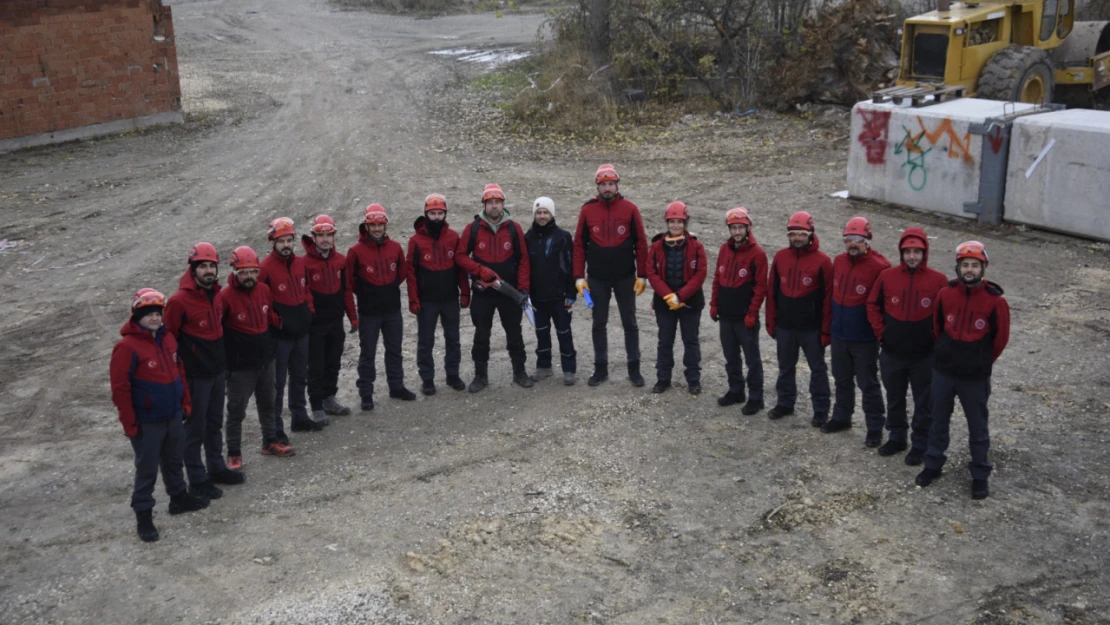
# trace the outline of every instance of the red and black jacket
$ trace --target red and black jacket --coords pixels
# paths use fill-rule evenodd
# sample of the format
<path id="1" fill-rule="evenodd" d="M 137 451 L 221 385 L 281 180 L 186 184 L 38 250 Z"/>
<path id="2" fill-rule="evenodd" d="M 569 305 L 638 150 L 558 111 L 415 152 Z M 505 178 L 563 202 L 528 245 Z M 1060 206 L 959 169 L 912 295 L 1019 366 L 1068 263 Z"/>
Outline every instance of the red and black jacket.
<path id="1" fill-rule="evenodd" d="M 901 358 L 914 359 L 924 357 L 932 353 L 935 341 L 933 325 L 939 291 L 948 284 L 948 279 L 940 272 L 928 267 L 928 239 L 923 229 L 910 227 L 903 234 L 899 242 L 899 250 L 907 237 L 913 237 L 925 242 L 924 259 L 915 269 L 911 269 L 903 262 L 880 273 L 870 293 L 867 305 L 868 319 L 875 335 L 879 339 L 884 351 Z"/>
<path id="2" fill-rule="evenodd" d="M 495 231 L 492 225 L 480 216 L 476 216 L 474 221 L 467 225 L 460 236 L 455 258 L 456 263 L 472 276 L 477 276 L 480 266 L 485 266 L 497 273 L 500 278 L 517 289 L 526 292 L 530 290 L 530 263 L 523 230 L 520 225 L 510 219 L 507 210 Z M 477 236 L 472 250 L 470 245 L 472 232 L 477 227 Z"/>
<path id="3" fill-rule="evenodd" d="M 210 290 L 198 287 L 191 269 L 180 278 L 178 291 L 171 296 L 165 306 L 163 317 L 166 330 L 173 335 L 178 344 L 180 357 L 190 378 L 214 377 L 226 369 L 226 359 L 223 338 L 223 328 L 220 322 L 215 300 L 222 287 L 217 281 Z"/>
<path id="4" fill-rule="evenodd" d="M 719 252 L 712 285 L 711 306 L 717 308 L 720 318 L 738 320 L 750 315 L 757 315 L 767 295 L 768 260 L 764 251 L 758 244 L 753 234 L 749 233 L 748 238 L 738 246 L 731 238 L 722 245 Z"/>
<path id="5" fill-rule="evenodd" d="M 694 236 L 687 233 L 682 246 L 681 287 L 674 290 L 668 280 L 668 275 L 674 276 L 670 283 L 677 282 L 676 268 L 668 267 L 666 245 L 664 240 L 665 234 L 661 233 L 653 237 L 648 254 L 647 272 L 648 280 L 654 292 L 652 303 L 654 311 L 671 311 L 662 297 L 673 293 L 677 295 L 679 300 L 691 309 L 699 310 L 705 307 L 703 288 L 704 282 L 707 276 L 708 264 L 704 247 Z"/>
<path id="6" fill-rule="evenodd" d="M 460 236 L 444 222 L 437 238 L 428 231 L 426 217 L 420 216 L 414 223 L 415 234 L 409 239 L 407 255 L 409 281 L 408 298 L 411 304 L 418 304 L 422 301 L 435 302 L 455 301 L 461 296 L 469 297 L 470 289 L 466 271 L 454 261 L 459 245 Z"/>
<path id="7" fill-rule="evenodd" d="M 399 311 L 401 307 L 400 287 L 407 277 L 404 251 L 399 243 L 385 235 L 380 243 L 373 240 L 364 227 L 360 227 L 360 239 L 347 253 L 347 275 L 348 287 L 354 294 L 357 300 L 358 316 L 381 316 Z"/>
<path id="8" fill-rule="evenodd" d="M 573 266 L 575 279 L 586 278 L 586 265 L 589 264 L 589 275 L 604 280 L 619 280 L 634 276 L 647 277 L 647 238 L 642 218 L 637 206 L 619 194 L 611 201 L 606 201 L 597 196 L 587 201 L 581 208 L 574 238 Z"/>
<path id="9" fill-rule="evenodd" d="M 867 299 L 880 273 L 891 266 L 887 258 L 875 250 L 869 249 L 865 254 L 854 258 L 847 253 L 839 254 L 833 261 L 832 315 L 831 336 L 841 340 L 852 342 L 874 342 L 876 338 L 867 316 Z"/>
<path id="10" fill-rule="evenodd" d="M 334 247 L 326 258 L 316 249 L 313 237 L 302 234 L 301 242 L 306 252 L 303 258 L 311 302 L 314 313 L 312 319 L 312 325 L 328 325 L 340 323 L 345 313 L 353 325 L 357 326 L 357 317 L 353 296 L 347 287 L 346 272 L 346 257 Z"/>
<path id="11" fill-rule="evenodd" d="M 993 363 L 1001 354 L 1008 343 L 1010 326 L 1009 308 L 1001 287 L 993 283 L 985 281 L 970 287 L 957 280 L 953 280 L 939 292 L 937 309 L 934 319 L 934 329 L 937 339 L 934 355 L 934 368 L 941 373 L 954 377 L 977 379 L 991 376 Z"/>
<path id="12" fill-rule="evenodd" d="M 222 289 L 216 297 L 217 311 L 223 325 L 228 371 L 258 370 L 267 366 L 274 356 L 273 341 L 270 330 L 280 328 L 284 321 L 275 312 L 270 288 L 260 281 L 250 290 L 241 287 L 234 273 L 228 276 L 228 288 Z"/>
<path id="13" fill-rule="evenodd" d="M 273 307 L 282 320 L 280 328 L 273 328 L 274 337 L 282 339 L 298 339 L 308 334 L 314 314 L 313 301 L 309 293 L 304 258 L 291 253 L 287 259 L 273 250 L 260 264 L 259 283 L 267 285 L 273 298 Z"/>
<path id="14" fill-rule="evenodd" d="M 164 327 L 153 333 L 130 320 L 119 330 L 122 338 L 113 350 L 110 362 L 110 376 L 112 400 L 117 409 L 120 422 L 129 438 L 139 434 L 138 424 L 166 421 L 180 414 L 187 415 L 191 412 L 189 390 L 186 381 L 184 366 L 177 353 L 177 341 Z"/>
<path id="15" fill-rule="evenodd" d="M 814 233 L 810 245 L 799 250 L 791 246 L 778 251 L 772 261 L 768 285 L 770 290 L 766 308 L 766 330 L 772 337 L 778 327 L 795 331 L 806 331 L 819 330 L 822 337 L 829 337 L 831 327 L 832 263 L 828 256 L 820 251 L 818 238 Z"/>

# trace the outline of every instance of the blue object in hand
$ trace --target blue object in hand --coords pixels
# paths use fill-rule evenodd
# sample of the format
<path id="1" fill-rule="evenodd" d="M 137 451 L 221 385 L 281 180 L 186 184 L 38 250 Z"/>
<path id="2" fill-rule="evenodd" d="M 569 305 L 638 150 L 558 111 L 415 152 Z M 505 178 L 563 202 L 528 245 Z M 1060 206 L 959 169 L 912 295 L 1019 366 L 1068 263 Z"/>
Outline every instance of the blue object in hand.
<path id="1" fill-rule="evenodd" d="M 591 295 L 588 289 L 583 289 L 583 298 L 587 307 L 587 308 L 591 309 L 595 306 Z"/>

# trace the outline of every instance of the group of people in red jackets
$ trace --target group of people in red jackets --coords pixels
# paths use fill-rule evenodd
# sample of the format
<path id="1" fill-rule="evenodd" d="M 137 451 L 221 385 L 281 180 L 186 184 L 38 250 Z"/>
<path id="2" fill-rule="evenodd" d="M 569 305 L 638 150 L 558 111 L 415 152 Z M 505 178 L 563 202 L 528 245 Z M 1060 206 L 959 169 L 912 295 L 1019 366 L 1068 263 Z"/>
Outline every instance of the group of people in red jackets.
<path id="1" fill-rule="evenodd" d="M 610 377 L 607 328 L 610 303 L 615 298 L 624 334 L 628 380 L 643 387 L 635 298 L 653 287 L 652 310 L 658 329 L 655 394 L 671 390 L 675 339 L 682 336 L 685 385 L 691 395 L 701 394 L 700 323 L 706 306 L 719 331 L 729 388 L 716 402 L 752 416 L 765 408 L 759 339 L 760 311 L 766 301 L 765 330 L 775 342 L 779 369 L 771 420 L 793 414 L 797 397 L 795 369 L 801 351 L 809 364 L 812 425 L 829 434 L 851 428 L 858 385 L 867 429 L 865 443 L 886 457 L 908 450 L 906 464 L 924 466 L 915 483 L 924 487 L 942 475 L 954 398 L 959 398 L 969 423 L 973 498 L 987 498 L 989 473 L 987 413 L 991 368 L 1009 340 L 1009 311 L 1000 287 L 983 279 L 989 262 L 984 245 L 973 240 L 958 246 L 954 281 L 928 266 L 929 238 L 920 227 L 902 232 L 897 267 L 869 246 L 873 235 L 866 218 L 853 217 L 843 229 L 844 252 L 832 260 L 821 250 L 812 215 L 798 211 L 787 222 L 787 245 L 770 261 L 753 234 L 753 216 L 741 206 L 724 214 L 728 235 L 717 255 L 708 302 L 703 289 L 710 267 L 703 244 L 689 230 L 690 212 L 683 202 L 671 202 L 664 211 L 666 230 L 648 241 L 639 208 L 620 194 L 617 170 L 606 163 L 594 174 L 598 194 L 582 205 L 574 235 L 556 225 L 554 202 L 545 196 L 535 199 L 528 231 L 510 217 L 500 185 L 485 185 L 481 212 L 458 233 L 447 224 L 448 202 L 442 194 L 429 194 L 405 249 L 387 234 L 390 217 L 379 203 L 365 208 L 357 242 L 344 254 L 336 250 L 336 222 L 327 215 L 316 216 L 300 240 L 305 254 L 295 254 L 297 232 L 292 218 L 275 218 L 267 230 L 272 249 L 263 260 L 247 245 L 230 254 L 226 287 L 219 282 L 220 257 L 213 244 L 197 242 L 172 298 L 148 287 L 137 291 L 110 363 L 112 399 L 134 451 L 136 471 L 131 503 L 142 541 L 159 540 L 152 515 L 157 474 L 161 469 L 171 515 L 202 509 L 224 494 L 220 487 L 245 482 L 242 425 L 252 396 L 259 420 L 262 454 L 288 458 L 295 454 L 282 417 L 287 398 L 291 432 L 320 432 L 333 417 L 352 413 L 337 398 L 346 319 L 359 338 L 357 387 L 362 411 L 373 411 L 379 337 L 383 345 L 388 396 L 406 402 L 417 398 L 404 384 L 401 284 L 417 326 L 417 367 L 426 397 L 437 393 L 433 352 L 437 325 L 443 329 L 445 384 L 456 391 L 480 392 L 489 385 L 490 340 L 495 313 L 505 333 L 514 384 L 527 388 L 553 375 L 553 347 L 558 344 L 563 385 L 577 382 L 577 356 L 571 330 L 572 309 L 580 298 L 592 309 L 593 370 L 588 386 L 603 385 Z M 475 374 L 468 386 L 461 378 L 460 314 L 468 308 L 475 329 L 471 352 Z M 525 313 L 537 332 L 536 368 L 528 374 L 522 328 Z M 830 391 L 825 353 L 830 346 L 835 398 Z M 912 390 L 914 410 L 908 419 L 907 392 Z"/>

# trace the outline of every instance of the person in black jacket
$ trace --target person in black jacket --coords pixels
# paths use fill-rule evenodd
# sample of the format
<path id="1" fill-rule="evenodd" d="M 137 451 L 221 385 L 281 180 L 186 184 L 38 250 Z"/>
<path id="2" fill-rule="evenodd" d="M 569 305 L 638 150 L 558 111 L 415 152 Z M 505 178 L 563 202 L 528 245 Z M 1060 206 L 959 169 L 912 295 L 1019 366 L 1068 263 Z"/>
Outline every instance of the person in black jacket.
<path id="1" fill-rule="evenodd" d="M 547 197 L 538 197 L 533 204 L 533 225 L 525 235 L 531 267 L 531 297 L 536 319 L 537 353 L 536 369 L 533 377 L 537 382 L 552 375 L 552 345 L 550 327 L 554 323 L 559 344 L 564 385 L 570 386 L 576 382 L 576 356 L 571 329 L 572 307 L 575 301 L 576 291 L 573 275 L 573 236 L 556 225 L 554 201 Z"/>

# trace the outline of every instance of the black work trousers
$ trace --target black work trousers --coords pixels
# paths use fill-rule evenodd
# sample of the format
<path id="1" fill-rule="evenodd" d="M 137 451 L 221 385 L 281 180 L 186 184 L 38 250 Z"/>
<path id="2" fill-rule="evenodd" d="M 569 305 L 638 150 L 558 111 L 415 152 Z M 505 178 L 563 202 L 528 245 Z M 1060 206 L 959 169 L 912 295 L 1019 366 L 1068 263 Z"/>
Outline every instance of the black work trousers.
<path id="1" fill-rule="evenodd" d="M 828 370 L 825 360 L 825 349 L 821 343 L 819 330 L 801 331 L 777 328 L 775 334 L 779 372 L 776 384 L 777 398 L 777 405 L 788 410 L 793 410 L 797 399 L 796 372 L 799 350 L 804 354 L 810 370 L 809 390 L 814 414 L 828 415 L 830 403 L 830 387 L 828 377 Z"/>
<path id="2" fill-rule="evenodd" d="M 745 396 L 745 378 L 741 361 L 741 353 L 748 368 L 747 383 L 747 398 L 755 402 L 762 402 L 764 398 L 764 375 L 759 346 L 760 325 L 758 321 L 753 328 L 747 328 L 742 319 L 727 319 L 723 317 L 719 319 L 719 329 L 729 389 L 732 394 Z"/>
<path id="3" fill-rule="evenodd" d="M 274 361 L 274 418 L 276 431 L 281 433 L 285 432 L 282 417 L 286 384 L 288 378 L 288 397 L 291 422 L 295 424 L 307 422 L 310 418 L 306 408 L 306 397 L 308 369 L 309 335 L 307 334 L 297 339 L 274 338 L 275 357 Z"/>
<path id="4" fill-rule="evenodd" d="M 326 398 L 335 396 L 338 391 L 338 382 L 345 339 L 343 319 L 330 323 L 312 325 L 309 333 L 308 356 L 308 398 L 311 410 L 315 412 L 323 409 L 323 403 Z"/>
<path id="5" fill-rule="evenodd" d="M 417 315 L 418 329 L 417 364 L 419 374 L 422 380 L 433 381 L 435 374 L 435 365 L 433 355 L 437 321 L 442 328 L 445 346 L 444 369 L 447 376 L 458 376 L 461 359 L 460 328 L 460 307 L 458 298 L 444 301 L 422 301 Z"/>
<path id="6" fill-rule="evenodd" d="M 180 414 L 168 420 L 139 424 L 140 435 L 129 439 L 134 452 L 134 462 L 136 470 L 131 505 L 135 511 L 151 510 L 155 504 L 153 494 L 160 468 L 167 495 L 174 496 L 184 493 L 187 489 L 183 471 L 183 453 L 185 436 L 182 418 Z"/>
<path id="7" fill-rule="evenodd" d="M 990 393 L 990 378 L 964 379 L 951 377 L 934 369 L 931 387 L 932 413 L 933 421 L 930 431 L 927 451 L 924 460 L 925 467 L 940 470 L 947 460 L 946 452 L 950 442 L 950 421 L 954 408 L 955 399 L 958 397 L 966 418 L 968 427 L 970 455 L 969 469 L 973 479 L 988 479 L 993 467 L 988 460 L 990 441 L 988 422 L 989 413 L 987 405 Z"/>
<path id="8" fill-rule="evenodd" d="M 594 303 L 592 323 L 592 336 L 596 363 L 609 363 L 607 329 L 611 297 L 615 296 L 624 334 L 627 362 L 636 362 L 640 361 L 639 332 L 636 313 L 636 298 L 634 287 L 636 279 L 634 275 L 623 280 L 611 281 L 589 276 L 587 284 Z"/>
<path id="9" fill-rule="evenodd" d="M 227 418 L 226 431 L 228 456 L 242 456 L 242 424 L 245 419 L 249 399 L 253 394 L 259 421 L 263 447 L 276 440 L 276 425 L 274 405 L 274 375 L 275 364 L 272 359 L 264 368 L 229 372 L 227 386 Z"/>
<path id="10" fill-rule="evenodd" d="M 490 351 L 490 342 L 494 314 L 498 314 L 502 326 L 505 331 L 508 351 L 515 372 L 522 371 L 526 361 L 526 357 L 521 324 L 523 317 L 523 309 L 506 296 L 493 289 L 473 293 L 470 308 L 472 320 L 475 330 L 471 355 L 475 363 L 488 363 Z"/>
<path id="11" fill-rule="evenodd" d="M 862 406 L 868 433 L 881 433 L 885 422 L 885 407 L 878 375 L 878 363 L 879 347 L 877 341 L 861 342 L 846 341 L 833 337 L 831 341 L 831 357 L 832 373 L 835 385 L 835 400 L 830 420 L 843 423 L 851 423 L 855 407 L 855 389 L 857 384 L 862 394 Z"/>
<path id="12" fill-rule="evenodd" d="M 565 305 L 566 300 L 560 299 L 533 303 L 536 325 L 535 330 L 537 338 L 536 359 L 536 368 L 541 369 L 550 369 L 552 365 L 552 351 L 551 326 L 554 324 L 560 351 L 560 360 L 562 371 L 566 373 L 576 373 L 576 351 L 574 347 L 571 328 L 572 312 Z"/>
<path id="13" fill-rule="evenodd" d="M 208 377 L 188 376 L 192 411 L 191 418 L 185 423 L 184 464 L 189 483 L 195 486 L 209 480 L 209 475 L 227 470 L 223 454 L 223 431 L 226 373 L 222 373 L 216 376 Z"/>
<path id="14" fill-rule="evenodd" d="M 360 354 L 357 367 L 358 375 L 356 384 L 362 401 L 372 400 L 376 377 L 376 355 L 379 336 L 381 337 L 385 351 L 384 359 L 386 371 L 387 384 L 390 391 L 398 391 L 404 387 L 403 378 L 403 364 L 401 350 L 403 335 L 403 323 L 400 308 L 392 313 L 371 316 L 359 315 L 359 324 Z"/>
<path id="15" fill-rule="evenodd" d="M 700 364 L 701 355 L 699 333 L 700 327 L 701 309 L 692 309 L 688 307 L 683 307 L 677 310 L 657 310 L 655 314 L 658 330 L 657 362 L 656 366 L 657 380 L 665 382 L 671 382 L 674 365 L 674 344 L 676 335 L 680 329 L 684 349 L 683 360 L 685 379 L 689 385 L 700 384 L 701 369 Z"/>
<path id="16" fill-rule="evenodd" d="M 929 432 L 932 423 L 930 390 L 932 378 L 932 354 L 914 359 L 907 359 L 896 356 L 883 349 L 880 354 L 880 369 L 881 377 L 886 393 L 886 428 L 889 433 L 889 440 L 899 442 L 907 442 L 907 430 L 912 428 L 910 435 L 912 448 L 924 452 L 927 447 Z M 914 408 L 911 422 L 907 423 L 907 393 L 912 390 Z"/>

